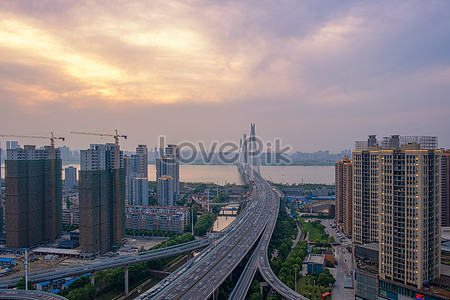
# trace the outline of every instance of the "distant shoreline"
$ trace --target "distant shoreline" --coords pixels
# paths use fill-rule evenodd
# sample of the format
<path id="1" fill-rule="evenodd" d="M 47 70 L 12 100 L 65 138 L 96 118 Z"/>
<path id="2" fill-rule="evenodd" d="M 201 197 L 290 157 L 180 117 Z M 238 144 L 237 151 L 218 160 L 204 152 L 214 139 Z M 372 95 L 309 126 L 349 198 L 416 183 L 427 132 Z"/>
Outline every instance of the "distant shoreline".
<path id="1" fill-rule="evenodd" d="M 288 164 L 263 164 L 260 166 L 272 166 L 280 167 L 301 166 L 334 166 L 334 162 L 294 162 L 296 163 Z M 193 165 L 212 165 L 216 166 L 220 165 L 227 166 L 233 166 L 236 164 L 231 164 L 211 163 L 191 163 L 187 164 L 180 164 L 183 165 L 188 165 L 186 166 Z M 68 165 L 75 164 L 79 165 L 81 163 L 78 161 L 63 161 L 63 165 Z M 155 165 L 155 162 L 149 162 L 148 166 L 149 165 Z"/>

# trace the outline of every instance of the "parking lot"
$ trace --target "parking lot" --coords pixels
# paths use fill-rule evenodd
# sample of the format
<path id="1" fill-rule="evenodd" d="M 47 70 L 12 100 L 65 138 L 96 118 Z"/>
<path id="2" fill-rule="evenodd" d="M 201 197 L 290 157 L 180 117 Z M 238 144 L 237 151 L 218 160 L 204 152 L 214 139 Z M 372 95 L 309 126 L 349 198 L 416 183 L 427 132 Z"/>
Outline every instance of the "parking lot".
<path id="1" fill-rule="evenodd" d="M 326 232 L 334 237 L 336 242 L 338 242 L 342 245 L 334 245 L 333 247 L 335 251 L 335 259 L 338 263 L 335 268 L 330 268 L 330 271 L 336 279 L 332 292 L 332 299 L 340 300 L 343 299 L 354 299 L 354 289 L 344 287 L 345 276 L 352 276 L 352 255 L 346 248 L 351 245 L 351 240 L 347 239 L 341 231 L 337 228 L 333 220 L 322 220 L 322 223 L 325 227 Z"/>

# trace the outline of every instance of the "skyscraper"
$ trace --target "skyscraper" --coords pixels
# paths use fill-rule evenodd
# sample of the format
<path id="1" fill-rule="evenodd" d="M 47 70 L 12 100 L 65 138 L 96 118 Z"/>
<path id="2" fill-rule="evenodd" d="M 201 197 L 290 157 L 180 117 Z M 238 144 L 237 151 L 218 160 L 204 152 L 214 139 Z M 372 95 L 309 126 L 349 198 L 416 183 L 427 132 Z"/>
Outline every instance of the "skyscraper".
<path id="1" fill-rule="evenodd" d="M 372 146 L 367 150 L 353 152 L 354 179 L 354 242 L 360 244 L 377 241 L 379 248 L 379 276 L 381 280 L 386 280 L 420 288 L 427 282 L 437 279 L 440 274 L 440 225 L 439 218 L 441 151 L 428 149 L 432 143 L 437 146 L 437 140 L 433 137 L 413 140 L 413 142 L 404 143 L 405 140 L 410 141 L 412 137 L 391 136 L 391 138 L 384 139 L 381 146 Z M 426 141 L 424 145 L 416 143 L 415 141 Z"/>
<path id="2" fill-rule="evenodd" d="M 79 214 L 80 244 L 84 251 L 91 253 L 104 253 L 110 250 L 114 250 L 120 247 L 121 241 L 124 235 L 125 225 L 125 174 L 123 164 L 123 153 L 113 144 L 100 145 L 96 144 L 90 146 L 90 149 L 80 151 L 81 160 L 79 176 Z"/>
<path id="3" fill-rule="evenodd" d="M 64 189 L 69 190 L 73 189 L 77 187 L 77 168 L 73 167 L 74 166 L 70 166 L 66 168 L 65 169 L 65 176 Z"/>
<path id="4" fill-rule="evenodd" d="M 353 224 L 352 223 L 353 214 L 352 187 L 353 182 L 352 171 L 352 162 L 348 156 L 344 156 L 343 160 L 335 163 L 335 177 L 336 199 L 336 220 L 342 227 L 344 232 L 347 236 L 351 237 Z"/>
<path id="5" fill-rule="evenodd" d="M 127 193 L 126 197 L 128 205 L 133 205 L 137 206 L 148 205 L 148 178 L 144 177 L 130 176 L 126 176 L 126 193 Z"/>
<path id="6" fill-rule="evenodd" d="M 129 205 L 148 205 L 148 150 L 146 145 L 139 145 L 136 149 L 136 154 L 130 157 L 128 156 L 124 157 L 124 162 L 126 178 L 126 200 Z"/>
<path id="7" fill-rule="evenodd" d="M 134 171 L 137 173 L 143 174 L 143 176 L 141 177 L 148 178 L 148 149 L 146 145 L 139 145 L 136 149 L 136 168 Z"/>
<path id="8" fill-rule="evenodd" d="M 179 149 L 177 145 L 168 145 L 166 148 L 164 157 L 158 158 L 156 161 L 156 168 L 157 188 L 158 200 L 161 206 L 165 206 L 170 205 L 174 205 L 178 199 L 179 191 Z M 165 189 L 169 187 L 173 190 L 169 193 L 160 189 L 164 188 Z M 171 203 L 173 204 L 166 204 Z"/>
<path id="9" fill-rule="evenodd" d="M 450 150 L 444 150 L 441 159 L 441 226 L 446 227 L 450 227 Z"/>
<path id="10" fill-rule="evenodd" d="M 177 199 L 179 195 L 180 191 L 179 182 L 179 159 L 180 155 L 178 146 L 173 144 L 169 144 L 165 149 L 165 156 L 166 158 L 170 158 L 174 160 L 173 162 L 174 164 L 173 169 L 169 171 L 170 172 L 165 174 L 172 176 L 174 180 L 174 195 L 175 199 Z"/>
<path id="11" fill-rule="evenodd" d="M 45 241 L 53 241 L 62 234 L 62 183 L 61 172 L 62 164 L 59 149 L 55 149 L 53 159 L 51 146 L 46 147 L 42 150 L 37 150 L 34 145 L 28 145 L 23 148 L 9 149 L 7 153 L 5 182 L 6 188 L 6 203 L 5 207 L 6 239 L 7 247 L 18 248 L 30 247 Z"/>

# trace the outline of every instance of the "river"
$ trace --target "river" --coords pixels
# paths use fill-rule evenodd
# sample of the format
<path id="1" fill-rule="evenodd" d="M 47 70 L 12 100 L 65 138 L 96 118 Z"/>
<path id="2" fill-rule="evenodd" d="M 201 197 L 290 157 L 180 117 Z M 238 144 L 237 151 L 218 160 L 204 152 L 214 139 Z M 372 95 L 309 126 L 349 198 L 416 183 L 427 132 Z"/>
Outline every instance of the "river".
<path id="1" fill-rule="evenodd" d="M 282 183 L 293 184 L 302 182 L 307 183 L 334 184 L 334 166 L 261 166 L 261 174 L 267 179 L 277 183 Z M 222 185 L 226 183 L 231 183 L 242 184 L 243 182 L 236 166 L 230 165 L 180 165 L 180 182 L 209 182 L 218 183 Z M 148 165 L 149 181 L 156 181 L 156 169 L 155 165 Z M 78 169 L 80 164 L 70 164 Z M 63 167 L 69 166 L 65 164 Z"/>
<path id="2" fill-rule="evenodd" d="M 277 183 L 284 183 L 291 184 L 304 182 L 305 183 L 311 183 L 334 184 L 334 166 L 261 166 L 261 174 L 267 179 Z M 243 184 L 242 179 L 235 165 L 180 165 L 180 181 L 185 182 L 210 182 L 222 184 L 230 183 Z M 155 181 L 156 173 L 156 169 L 155 165 L 148 165 L 149 181 Z M 76 167 L 79 171 L 79 164 L 67 164 L 62 167 L 66 167 L 70 165 Z M 5 174 L 4 164 L 2 164 L 2 179 Z M 62 175 L 64 179 L 64 171 Z"/>

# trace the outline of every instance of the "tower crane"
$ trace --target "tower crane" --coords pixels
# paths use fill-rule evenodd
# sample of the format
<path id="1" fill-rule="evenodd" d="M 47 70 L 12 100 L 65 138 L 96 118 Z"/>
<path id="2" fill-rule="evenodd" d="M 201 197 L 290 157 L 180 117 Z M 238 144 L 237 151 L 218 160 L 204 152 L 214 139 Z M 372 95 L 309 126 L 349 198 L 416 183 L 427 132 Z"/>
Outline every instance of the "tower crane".
<path id="1" fill-rule="evenodd" d="M 55 205 L 56 207 L 55 200 L 55 167 L 54 163 L 55 155 L 55 140 L 59 139 L 65 141 L 64 137 L 55 136 L 53 132 L 50 132 L 50 136 L 43 136 L 21 135 L 14 135 L 4 134 L 0 135 L 0 137 L 10 137 L 27 138 L 46 139 L 50 139 L 51 143 L 51 195 L 52 211 L 51 215 L 52 221 L 52 242 L 54 242 L 56 238 L 56 226 Z"/>
<path id="2" fill-rule="evenodd" d="M 121 241 L 120 240 L 120 212 L 119 181 L 119 138 L 127 139 L 127 135 L 119 135 L 117 128 L 114 134 L 106 133 L 98 133 L 86 132 L 72 131 L 69 133 L 75 134 L 88 135 L 104 137 L 105 136 L 109 137 L 113 137 L 115 141 L 115 190 L 116 222 L 116 227 L 115 231 L 116 239 L 116 245 L 120 245 Z"/>

